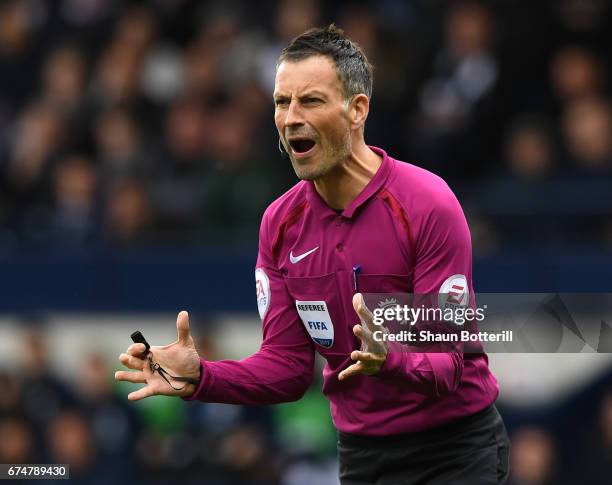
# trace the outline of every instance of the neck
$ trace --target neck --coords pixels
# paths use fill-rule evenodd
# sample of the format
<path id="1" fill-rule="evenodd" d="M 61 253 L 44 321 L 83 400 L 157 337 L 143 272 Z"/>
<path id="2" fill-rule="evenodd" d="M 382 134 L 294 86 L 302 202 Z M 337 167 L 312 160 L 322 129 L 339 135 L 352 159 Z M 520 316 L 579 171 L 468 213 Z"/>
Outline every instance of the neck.
<path id="1" fill-rule="evenodd" d="M 315 189 L 330 208 L 344 210 L 361 192 L 376 173 L 382 162 L 382 158 L 369 148 L 365 143 L 361 142 L 358 146 L 353 148 L 349 156 L 330 172 L 321 178 L 314 180 Z"/>

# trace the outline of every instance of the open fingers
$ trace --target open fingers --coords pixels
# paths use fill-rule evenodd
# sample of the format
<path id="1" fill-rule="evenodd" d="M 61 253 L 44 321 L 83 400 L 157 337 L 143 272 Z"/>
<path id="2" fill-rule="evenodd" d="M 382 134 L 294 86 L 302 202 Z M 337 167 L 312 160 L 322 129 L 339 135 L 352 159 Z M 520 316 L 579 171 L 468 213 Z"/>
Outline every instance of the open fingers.
<path id="1" fill-rule="evenodd" d="M 369 352 L 359 351 L 353 351 L 351 354 L 351 358 L 353 361 L 372 362 L 378 362 L 381 360 L 381 356 L 376 355 Z"/>
<path id="2" fill-rule="evenodd" d="M 125 366 L 131 369 L 138 370 L 142 371 L 145 366 L 145 360 L 132 356 L 134 355 L 129 355 L 123 352 L 119 357 L 119 361 Z"/>
<path id="3" fill-rule="evenodd" d="M 358 363 L 353 364 L 345 369 L 338 375 L 338 379 L 341 381 L 356 375 L 362 374 L 365 367 L 361 362 L 356 362 Z"/>
<path id="4" fill-rule="evenodd" d="M 358 337 L 363 343 L 367 345 L 372 339 L 372 333 L 368 328 L 361 325 L 356 325 L 353 327 L 353 331 L 356 337 Z"/>
<path id="5" fill-rule="evenodd" d="M 127 354 L 137 357 L 139 357 L 145 352 L 146 348 L 144 344 L 140 343 L 134 343 L 129 346 L 126 351 Z"/>
<path id="6" fill-rule="evenodd" d="M 145 376 L 143 372 L 118 371 L 117 371 L 115 374 L 115 379 L 119 381 L 124 381 L 134 383 L 146 383 Z"/>
<path id="7" fill-rule="evenodd" d="M 131 401 L 135 401 L 143 399 L 147 397 L 153 396 L 159 393 L 150 385 L 146 386 L 141 388 L 136 391 L 129 393 L 127 397 Z"/>

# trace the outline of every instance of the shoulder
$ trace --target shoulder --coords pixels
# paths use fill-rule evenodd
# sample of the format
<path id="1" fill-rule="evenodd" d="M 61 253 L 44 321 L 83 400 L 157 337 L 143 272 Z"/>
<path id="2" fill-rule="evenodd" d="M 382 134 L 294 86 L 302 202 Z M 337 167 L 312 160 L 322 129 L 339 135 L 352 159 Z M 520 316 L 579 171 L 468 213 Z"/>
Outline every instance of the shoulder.
<path id="1" fill-rule="evenodd" d="M 393 175 L 390 179 L 387 188 L 388 190 L 405 208 L 414 210 L 456 208 L 458 204 L 457 198 L 444 179 L 437 175 L 425 169 L 409 163 L 397 160 L 393 160 L 394 166 Z"/>
<path id="2" fill-rule="evenodd" d="M 454 193 L 445 181 L 439 176 L 427 170 L 412 164 L 393 159 L 394 169 L 386 188 L 391 197 L 395 199 L 405 212 L 416 236 L 425 232 L 434 227 L 457 228 L 467 228 L 464 212 Z"/>
<path id="3" fill-rule="evenodd" d="M 261 230 L 262 235 L 271 235 L 276 232 L 280 226 L 300 213 L 304 211 L 307 207 L 307 182 L 303 181 L 299 181 L 293 187 L 269 204 L 262 217 Z"/>
<path id="4" fill-rule="evenodd" d="M 302 206 L 306 203 L 306 181 L 300 181 L 286 192 L 269 204 L 264 213 L 263 219 L 270 223 L 278 222 L 279 223 L 298 208 Z"/>

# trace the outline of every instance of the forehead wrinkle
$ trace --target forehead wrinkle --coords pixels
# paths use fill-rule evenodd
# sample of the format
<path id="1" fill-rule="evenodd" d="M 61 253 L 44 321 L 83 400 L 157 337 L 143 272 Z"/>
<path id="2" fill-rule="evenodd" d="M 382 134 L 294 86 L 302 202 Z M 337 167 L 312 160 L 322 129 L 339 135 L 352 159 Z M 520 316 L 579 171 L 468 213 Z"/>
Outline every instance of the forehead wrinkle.
<path id="1" fill-rule="evenodd" d="M 278 67 L 276 78 L 274 96 L 286 96 L 288 91 L 294 90 L 297 97 L 310 89 L 321 91 L 324 95 L 334 91 L 344 98 L 344 92 L 341 79 L 333 62 L 325 57 L 319 56 L 315 56 L 299 61 L 285 61 Z M 285 66 L 292 65 L 297 67 L 293 71 L 288 73 Z M 331 68 L 331 72 L 329 69 L 321 69 L 322 62 Z M 301 69 L 296 66 L 302 65 Z"/>

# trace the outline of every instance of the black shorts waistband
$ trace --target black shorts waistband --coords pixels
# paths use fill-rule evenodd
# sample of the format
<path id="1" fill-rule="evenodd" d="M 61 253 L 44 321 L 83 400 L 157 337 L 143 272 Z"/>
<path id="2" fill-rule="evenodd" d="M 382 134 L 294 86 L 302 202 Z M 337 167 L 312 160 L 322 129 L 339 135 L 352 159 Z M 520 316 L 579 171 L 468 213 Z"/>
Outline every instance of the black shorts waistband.
<path id="1" fill-rule="evenodd" d="M 433 442 L 447 439 L 451 436 L 463 433 L 465 431 L 483 426 L 488 426 L 497 420 L 502 420 L 494 404 L 491 404 L 482 410 L 474 414 L 466 416 L 442 425 L 412 433 L 401 434 L 382 436 L 371 436 L 350 434 L 338 431 L 338 439 L 340 444 L 350 446 L 362 447 L 366 448 L 371 447 L 392 447 Z"/>

